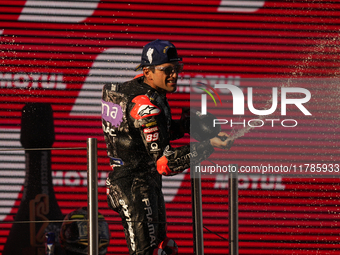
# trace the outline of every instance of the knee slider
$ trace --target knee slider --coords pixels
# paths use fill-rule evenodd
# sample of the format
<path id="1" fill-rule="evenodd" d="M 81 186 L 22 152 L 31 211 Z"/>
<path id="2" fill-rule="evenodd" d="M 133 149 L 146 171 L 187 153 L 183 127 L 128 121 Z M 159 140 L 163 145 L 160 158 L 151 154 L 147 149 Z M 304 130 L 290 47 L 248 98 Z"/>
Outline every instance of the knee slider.
<path id="1" fill-rule="evenodd" d="M 174 240 L 167 237 L 159 244 L 159 246 L 158 247 L 164 250 L 166 255 L 177 255 L 178 253 L 178 247 L 175 241 Z"/>

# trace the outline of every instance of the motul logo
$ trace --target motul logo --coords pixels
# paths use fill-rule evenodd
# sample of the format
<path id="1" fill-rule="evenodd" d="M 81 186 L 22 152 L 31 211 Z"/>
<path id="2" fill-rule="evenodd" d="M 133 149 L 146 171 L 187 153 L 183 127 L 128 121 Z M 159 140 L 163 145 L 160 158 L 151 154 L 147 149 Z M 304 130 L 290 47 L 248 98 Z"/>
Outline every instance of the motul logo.
<path id="1" fill-rule="evenodd" d="M 151 133 L 155 132 L 159 130 L 158 127 L 159 126 L 154 126 L 156 127 L 147 128 L 143 130 L 145 134 L 146 133 Z"/>

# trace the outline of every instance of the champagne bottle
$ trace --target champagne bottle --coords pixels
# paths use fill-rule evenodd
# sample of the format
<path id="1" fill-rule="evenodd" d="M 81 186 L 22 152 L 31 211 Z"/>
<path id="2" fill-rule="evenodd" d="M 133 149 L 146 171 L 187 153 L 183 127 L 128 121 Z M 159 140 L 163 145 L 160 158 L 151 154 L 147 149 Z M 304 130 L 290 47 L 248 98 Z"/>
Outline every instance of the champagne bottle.
<path id="1" fill-rule="evenodd" d="M 54 232 L 58 237 L 61 224 L 60 222 L 52 222 L 64 219 L 56 199 L 52 183 L 51 164 L 51 151 L 46 149 L 52 147 L 55 138 L 52 107 L 48 104 L 38 103 L 28 103 L 22 108 L 21 129 L 21 135 L 20 140 L 22 145 L 25 149 L 26 171 L 22 200 L 20 205 L 3 251 L 3 255 L 45 255 L 45 240 L 46 232 Z"/>

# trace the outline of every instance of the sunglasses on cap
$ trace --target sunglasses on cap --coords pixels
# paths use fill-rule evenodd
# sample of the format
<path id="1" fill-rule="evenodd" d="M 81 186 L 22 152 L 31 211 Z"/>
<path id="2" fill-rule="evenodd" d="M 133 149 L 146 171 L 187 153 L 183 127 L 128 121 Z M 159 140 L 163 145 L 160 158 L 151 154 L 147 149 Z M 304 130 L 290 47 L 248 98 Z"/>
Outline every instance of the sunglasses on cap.
<path id="1" fill-rule="evenodd" d="M 165 75 L 167 75 L 167 76 L 175 72 L 177 73 L 181 73 L 183 69 L 183 63 L 175 65 L 174 66 L 172 65 L 166 67 L 162 66 L 155 66 L 155 69 L 157 69 L 161 71 L 164 71 Z"/>

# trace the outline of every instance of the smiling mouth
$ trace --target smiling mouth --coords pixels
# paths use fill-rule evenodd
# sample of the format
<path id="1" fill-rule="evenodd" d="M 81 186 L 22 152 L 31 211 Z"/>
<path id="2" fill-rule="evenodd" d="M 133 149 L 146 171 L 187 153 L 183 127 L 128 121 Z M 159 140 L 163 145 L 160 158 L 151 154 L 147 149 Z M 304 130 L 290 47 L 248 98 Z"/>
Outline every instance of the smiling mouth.
<path id="1" fill-rule="evenodd" d="M 177 82 L 178 81 L 172 80 L 167 82 L 169 84 L 175 84 L 176 86 Z"/>

